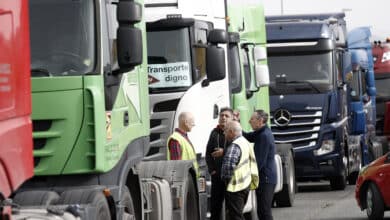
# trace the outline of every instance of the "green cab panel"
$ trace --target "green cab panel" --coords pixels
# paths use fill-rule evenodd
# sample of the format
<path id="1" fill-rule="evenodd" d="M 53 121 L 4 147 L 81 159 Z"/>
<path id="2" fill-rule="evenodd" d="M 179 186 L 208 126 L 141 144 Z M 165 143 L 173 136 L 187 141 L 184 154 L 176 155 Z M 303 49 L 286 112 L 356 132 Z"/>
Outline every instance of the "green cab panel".
<path id="1" fill-rule="evenodd" d="M 73 144 L 78 137 L 83 117 L 83 100 L 82 77 L 63 77 L 59 78 L 49 77 L 42 77 L 40 78 L 32 78 L 32 113 L 33 127 L 34 149 L 34 155 L 35 175 L 51 175 L 60 174 L 73 148 Z"/>
<path id="2" fill-rule="evenodd" d="M 269 95 L 268 86 L 256 88 L 255 83 L 255 79 L 253 53 L 254 46 L 266 47 L 266 35 L 264 11 L 263 5 L 260 3 L 243 4 L 235 1 L 228 5 L 229 29 L 229 32 L 237 32 L 240 36 L 240 46 L 247 45 L 248 50 L 248 55 L 250 59 L 250 88 L 246 88 L 245 81 L 245 69 L 242 60 L 244 51 L 240 48 L 241 68 L 241 74 L 242 82 L 241 91 L 232 95 L 231 97 L 234 109 L 240 111 L 240 121 L 243 129 L 247 131 L 252 130 L 249 124 L 249 120 L 252 114 L 255 109 L 262 109 L 269 113 Z M 259 64 L 267 65 L 267 60 L 260 60 Z M 247 96 L 247 90 L 252 92 L 252 96 Z"/>

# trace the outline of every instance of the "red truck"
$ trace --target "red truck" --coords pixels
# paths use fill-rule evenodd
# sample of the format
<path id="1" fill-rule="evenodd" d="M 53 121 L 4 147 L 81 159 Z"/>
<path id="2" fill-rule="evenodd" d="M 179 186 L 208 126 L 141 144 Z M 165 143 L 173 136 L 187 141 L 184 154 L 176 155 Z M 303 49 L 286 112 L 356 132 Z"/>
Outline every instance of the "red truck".
<path id="1" fill-rule="evenodd" d="M 376 118 L 377 116 L 376 131 L 377 135 L 383 136 L 387 136 L 388 143 L 390 140 L 390 86 L 389 88 L 390 80 L 390 37 L 384 42 L 378 41 L 374 41 L 372 49 L 374 60 L 374 64 L 375 82 L 377 90 L 376 103 Z"/>
<path id="2" fill-rule="evenodd" d="M 9 197 L 24 181 L 33 175 L 32 136 L 32 125 L 30 117 L 31 111 L 30 68 L 30 52 L 29 29 L 28 0 L 1 0 L 0 3 L 0 219 L 9 219 L 10 209 L 4 206 L 3 201 Z"/>

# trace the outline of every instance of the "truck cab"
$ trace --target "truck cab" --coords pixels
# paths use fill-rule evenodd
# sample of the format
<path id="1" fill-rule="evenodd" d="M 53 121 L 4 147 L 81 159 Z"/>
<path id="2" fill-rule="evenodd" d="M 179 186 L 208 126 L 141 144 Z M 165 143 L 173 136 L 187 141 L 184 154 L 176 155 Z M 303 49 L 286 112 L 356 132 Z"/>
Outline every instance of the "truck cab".
<path id="1" fill-rule="evenodd" d="M 268 62 L 270 70 L 270 91 L 271 125 L 276 143 L 289 143 L 293 144 L 296 175 L 299 180 L 322 179 L 329 179 L 333 189 L 345 189 L 347 177 L 358 172 L 361 160 L 360 155 L 360 135 L 364 130 L 364 118 L 362 105 L 351 106 L 350 86 L 345 79 L 346 74 L 352 71 L 350 54 L 347 50 L 347 42 L 346 27 L 343 13 L 337 14 L 323 14 L 272 16 L 266 18 L 267 24 L 267 42 Z"/>
<path id="2" fill-rule="evenodd" d="M 211 8 L 199 2 L 183 2 L 177 1 L 172 5 L 162 6 L 146 0 L 146 7 L 148 54 L 148 67 L 150 102 L 151 124 L 151 148 L 148 155 L 154 158 L 166 159 L 166 141 L 168 137 L 178 125 L 178 117 L 181 111 L 189 111 L 194 114 L 196 125 L 188 135 L 192 142 L 196 152 L 204 157 L 209 133 L 218 122 L 219 109 L 230 106 L 228 88 L 228 77 L 226 77 L 226 52 L 227 34 L 225 24 L 225 10 L 223 1 L 213 1 Z"/>
<path id="3" fill-rule="evenodd" d="M 32 136 L 31 110 L 30 77 L 30 44 L 28 8 L 28 2 L 20 0 L 6 0 L 0 2 L 0 103 L 0 204 L 0 219 L 8 219 L 10 212 L 10 204 L 2 203 L 13 193 L 28 179 L 33 175 Z"/>
<path id="4" fill-rule="evenodd" d="M 375 41 L 372 45 L 372 53 L 374 57 L 374 66 L 375 82 L 377 86 L 376 108 L 376 122 L 377 120 L 376 129 L 376 134 L 380 136 L 387 136 L 386 144 L 388 145 L 390 132 L 390 95 L 390 91 L 387 85 L 390 83 L 390 37 L 385 41 Z M 390 150 L 387 145 L 386 150 Z"/>
<path id="5" fill-rule="evenodd" d="M 360 76 L 361 80 L 360 81 L 362 85 L 360 95 L 360 102 L 363 103 L 363 107 L 365 114 L 366 130 L 361 139 L 363 152 L 362 163 L 366 165 L 387 152 L 387 140 L 381 135 L 377 135 L 376 130 L 377 121 L 376 119 L 377 111 L 376 106 L 377 96 L 377 89 L 380 89 L 375 85 L 374 64 L 374 58 L 372 53 L 371 40 L 371 31 L 369 27 L 359 27 L 348 32 L 348 48 L 352 56 L 352 65 L 359 70 L 355 73 Z"/>

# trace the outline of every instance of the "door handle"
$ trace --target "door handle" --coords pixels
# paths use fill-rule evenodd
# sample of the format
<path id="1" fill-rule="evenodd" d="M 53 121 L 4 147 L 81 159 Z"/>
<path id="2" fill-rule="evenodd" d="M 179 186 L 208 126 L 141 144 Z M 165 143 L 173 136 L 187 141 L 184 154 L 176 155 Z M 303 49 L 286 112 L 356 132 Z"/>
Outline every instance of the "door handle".
<path id="1" fill-rule="evenodd" d="M 123 120 L 123 124 L 124 126 L 128 126 L 129 124 L 129 116 L 128 111 L 125 111 L 124 114 Z"/>
<path id="2" fill-rule="evenodd" d="M 214 104 L 214 106 L 213 119 L 214 119 L 218 118 L 219 112 L 219 108 L 217 104 Z"/>

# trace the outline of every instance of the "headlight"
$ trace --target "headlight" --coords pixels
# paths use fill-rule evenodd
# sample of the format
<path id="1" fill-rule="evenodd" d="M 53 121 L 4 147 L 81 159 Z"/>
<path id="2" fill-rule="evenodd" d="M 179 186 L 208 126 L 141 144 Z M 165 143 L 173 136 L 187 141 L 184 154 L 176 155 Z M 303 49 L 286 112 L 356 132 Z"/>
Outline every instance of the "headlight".
<path id="1" fill-rule="evenodd" d="M 335 141 L 333 140 L 324 140 L 322 143 L 321 147 L 318 149 L 314 151 L 314 153 L 317 157 L 318 156 L 329 153 L 333 151 L 335 146 Z"/>
<path id="2" fill-rule="evenodd" d="M 385 62 L 390 60 L 390 51 L 386 51 L 388 52 L 384 52 L 382 58 L 382 62 Z"/>

